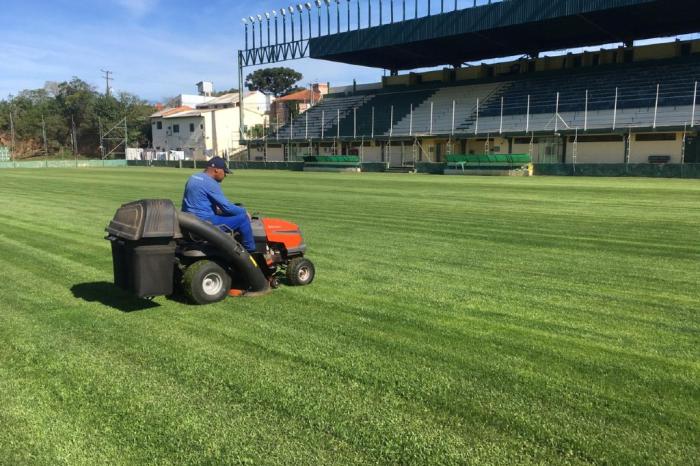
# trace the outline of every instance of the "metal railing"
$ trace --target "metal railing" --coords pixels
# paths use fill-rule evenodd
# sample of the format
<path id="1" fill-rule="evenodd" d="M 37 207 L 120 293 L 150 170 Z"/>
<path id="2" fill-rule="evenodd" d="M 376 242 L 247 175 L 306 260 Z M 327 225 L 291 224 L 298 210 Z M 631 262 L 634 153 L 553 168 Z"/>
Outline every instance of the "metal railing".
<path id="1" fill-rule="evenodd" d="M 602 131 L 620 132 L 630 128 L 697 127 L 700 122 L 698 111 L 698 83 L 694 82 L 690 88 L 656 85 L 656 92 L 642 97 L 625 97 L 631 93 L 624 87 L 611 88 L 610 95 L 585 89 L 563 93 L 552 90 L 547 97 L 537 94 L 524 94 L 512 97 L 515 103 L 510 102 L 506 84 L 486 97 L 477 97 L 472 100 L 456 98 L 435 100 L 436 94 L 423 102 L 406 102 L 406 93 L 395 92 L 397 105 L 373 106 L 371 98 L 348 107 L 342 107 L 342 99 L 328 98 L 310 110 L 285 122 L 273 122 L 263 139 L 268 141 L 358 139 L 440 136 L 473 137 L 483 135 L 545 133 Z M 392 93 L 383 93 L 384 98 Z"/>

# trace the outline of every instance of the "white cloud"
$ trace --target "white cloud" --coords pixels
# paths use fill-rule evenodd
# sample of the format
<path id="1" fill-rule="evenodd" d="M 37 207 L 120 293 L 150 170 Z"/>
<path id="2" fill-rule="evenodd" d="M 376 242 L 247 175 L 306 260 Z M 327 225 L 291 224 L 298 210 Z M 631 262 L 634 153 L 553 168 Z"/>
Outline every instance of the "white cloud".
<path id="1" fill-rule="evenodd" d="M 115 0 L 117 4 L 123 7 L 132 15 L 136 17 L 142 17 L 154 9 L 157 4 L 159 0 Z"/>

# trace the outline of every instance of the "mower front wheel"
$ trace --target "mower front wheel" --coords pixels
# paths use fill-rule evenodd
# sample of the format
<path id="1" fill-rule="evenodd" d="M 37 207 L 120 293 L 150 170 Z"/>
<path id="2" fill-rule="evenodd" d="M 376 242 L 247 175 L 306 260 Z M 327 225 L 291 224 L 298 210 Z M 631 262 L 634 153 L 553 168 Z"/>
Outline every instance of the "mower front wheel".
<path id="1" fill-rule="evenodd" d="M 231 278 L 227 272 L 220 266 L 214 262 L 207 260 L 201 260 L 192 264 L 185 269 L 182 278 L 182 286 L 184 293 L 188 299 L 198 304 L 208 304 L 217 302 L 223 300 L 228 294 L 231 284 Z"/>
<path id="2" fill-rule="evenodd" d="M 315 267 L 311 261 L 301 256 L 290 261 L 287 267 L 286 274 L 287 279 L 290 285 L 295 286 L 302 286 L 310 284 L 313 280 L 315 275 Z"/>

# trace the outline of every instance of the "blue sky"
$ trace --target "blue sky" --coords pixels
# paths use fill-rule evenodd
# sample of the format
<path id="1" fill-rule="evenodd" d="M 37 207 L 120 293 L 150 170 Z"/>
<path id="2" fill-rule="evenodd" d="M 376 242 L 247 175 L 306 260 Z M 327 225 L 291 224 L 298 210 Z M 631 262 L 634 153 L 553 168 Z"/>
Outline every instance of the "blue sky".
<path id="1" fill-rule="evenodd" d="M 239 2 L 234 0 L 207 0 L 199 2 L 180 0 L 23 0 L 2 0 L 2 45 L 0 49 L 0 99 L 24 89 L 42 87 L 46 81 L 64 81 L 76 75 L 101 89 L 105 87 L 100 68 L 114 71 L 114 87 L 116 91 L 129 91 L 153 102 L 182 93 L 196 93 L 195 83 L 201 80 L 213 81 L 216 89 L 226 89 L 237 86 L 236 52 L 243 42 L 242 16 L 279 8 L 280 1 Z M 338 85 L 351 83 L 354 76 L 361 82 L 377 81 L 383 71 L 329 63 L 305 60 L 286 64 L 302 72 L 305 82 L 320 81 Z"/>
<path id="2" fill-rule="evenodd" d="M 273 10 L 291 2 L 269 1 L 241 2 L 233 0 L 204 0 L 200 2 L 181 0 L 2 0 L 2 45 L 0 49 L 0 99 L 22 90 L 42 87 L 46 81 L 65 81 L 76 75 L 103 90 L 102 68 L 114 71 L 114 90 L 134 93 L 153 102 L 182 93 L 195 93 L 195 83 L 201 80 L 213 81 L 217 90 L 237 87 L 236 52 L 243 44 L 241 17 Z M 285 64 L 302 72 L 304 84 L 319 81 L 336 85 L 351 84 L 354 77 L 360 83 L 378 81 L 383 73 L 379 70 L 318 61 L 302 60 Z"/>

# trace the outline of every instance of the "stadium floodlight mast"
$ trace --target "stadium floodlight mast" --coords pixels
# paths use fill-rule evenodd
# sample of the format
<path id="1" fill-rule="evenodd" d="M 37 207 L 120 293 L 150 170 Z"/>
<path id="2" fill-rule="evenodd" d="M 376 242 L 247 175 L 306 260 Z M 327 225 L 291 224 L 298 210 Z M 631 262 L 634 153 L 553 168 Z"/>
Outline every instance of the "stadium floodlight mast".
<path id="1" fill-rule="evenodd" d="M 383 25 L 383 0 L 379 0 L 379 24 L 380 26 Z"/>
<path id="2" fill-rule="evenodd" d="M 371 0 L 368 0 L 368 27 L 372 27 L 372 15 Z"/>
<path id="3" fill-rule="evenodd" d="M 280 10 L 281 15 L 282 13 L 283 21 L 283 43 L 285 43 L 287 42 L 286 37 L 286 30 L 287 32 L 286 23 L 286 9 L 284 8 Z"/>
<path id="4" fill-rule="evenodd" d="M 326 6 L 327 26 L 327 35 L 330 35 L 331 28 L 330 23 L 330 8 L 331 0 L 324 0 L 324 2 Z"/>
<path id="5" fill-rule="evenodd" d="M 351 0 L 347 0 L 346 5 L 347 3 L 347 29 L 348 33 L 350 31 L 350 27 L 351 19 L 350 14 Z"/>
<path id="6" fill-rule="evenodd" d="M 341 32 L 340 23 L 340 0 L 335 0 L 336 4 L 336 8 L 337 24 L 336 33 L 340 33 Z"/>
<path id="7" fill-rule="evenodd" d="M 303 40 L 304 36 L 303 29 L 303 14 L 304 8 L 303 4 L 298 4 L 297 7 L 299 15 L 299 36 L 300 40 Z"/>
<path id="8" fill-rule="evenodd" d="M 294 14 L 295 10 L 293 5 L 288 8 L 290 19 L 291 38 L 292 42 L 295 42 L 295 37 L 294 18 Z"/>
<path id="9" fill-rule="evenodd" d="M 279 44 L 278 37 L 278 19 L 276 10 L 272 10 L 272 16 L 274 17 L 275 35 L 275 44 L 277 45 Z"/>
<path id="10" fill-rule="evenodd" d="M 249 20 L 252 26 L 252 41 L 253 49 L 257 48 L 256 47 L 256 42 L 255 23 L 255 19 L 253 16 L 249 16 L 248 20 Z"/>
<path id="11" fill-rule="evenodd" d="M 315 4 L 317 11 L 317 37 L 320 37 L 321 33 L 321 11 L 322 1 L 320 0 L 315 0 Z"/>
<path id="12" fill-rule="evenodd" d="M 248 40 L 248 33 L 249 31 L 248 22 L 246 18 L 242 18 L 242 23 L 244 24 L 245 28 L 245 49 L 247 50 L 249 49 Z"/>
<path id="13" fill-rule="evenodd" d="M 311 11 L 311 7 L 312 7 L 311 3 L 308 2 L 304 4 L 304 5 L 307 11 L 308 23 L 308 39 L 312 39 L 312 26 Z"/>
<path id="14" fill-rule="evenodd" d="M 259 25 L 259 31 L 260 47 L 263 47 L 263 19 L 262 15 L 258 14 L 257 17 Z"/>
<path id="15" fill-rule="evenodd" d="M 270 20 L 271 16 L 269 12 L 266 12 L 265 14 L 267 25 L 267 45 L 270 46 L 271 44 L 271 37 L 270 24 Z"/>

